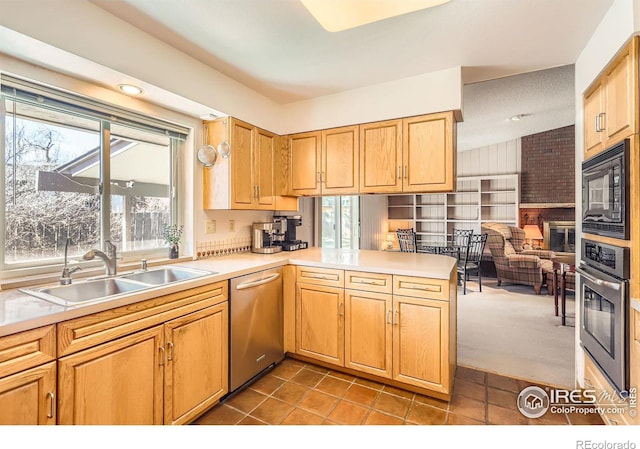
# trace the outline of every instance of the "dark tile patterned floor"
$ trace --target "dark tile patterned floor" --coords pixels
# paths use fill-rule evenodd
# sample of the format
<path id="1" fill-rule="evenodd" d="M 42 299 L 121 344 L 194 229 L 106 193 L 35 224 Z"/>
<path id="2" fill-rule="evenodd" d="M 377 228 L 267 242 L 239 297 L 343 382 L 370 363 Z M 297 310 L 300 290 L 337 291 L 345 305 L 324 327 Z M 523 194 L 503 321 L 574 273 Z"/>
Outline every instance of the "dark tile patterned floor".
<path id="1" fill-rule="evenodd" d="M 518 393 L 532 383 L 464 367 L 458 367 L 451 401 L 447 402 L 292 359 L 286 359 L 272 370 L 243 390 L 229 397 L 199 418 L 194 424 L 207 425 L 326 425 L 335 424 L 358 425 L 458 425 L 511 424 L 520 425 L 543 424 L 559 425 L 580 424 L 603 424 L 598 414 L 554 414 L 549 412 L 541 418 L 531 419 L 525 417 L 517 410 L 516 401 Z"/>

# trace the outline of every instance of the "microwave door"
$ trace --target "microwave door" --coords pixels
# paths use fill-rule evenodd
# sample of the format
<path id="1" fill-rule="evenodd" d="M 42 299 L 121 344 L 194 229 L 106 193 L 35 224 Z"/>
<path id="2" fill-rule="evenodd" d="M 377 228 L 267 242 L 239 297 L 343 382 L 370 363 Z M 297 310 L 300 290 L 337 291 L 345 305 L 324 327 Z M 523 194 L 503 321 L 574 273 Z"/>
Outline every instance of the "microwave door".
<path id="1" fill-rule="evenodd" d="M 613 186 L 610 180 L 610 175 L 608 170 L 599 170 L 584 174 L 583 180 L 585 189 L 583 193 L 584 204 L 583 205 L 583 217 L 585 221 L 589 221 L 606 222 L 611 221 L 611 201 L 613 197 Z"/>

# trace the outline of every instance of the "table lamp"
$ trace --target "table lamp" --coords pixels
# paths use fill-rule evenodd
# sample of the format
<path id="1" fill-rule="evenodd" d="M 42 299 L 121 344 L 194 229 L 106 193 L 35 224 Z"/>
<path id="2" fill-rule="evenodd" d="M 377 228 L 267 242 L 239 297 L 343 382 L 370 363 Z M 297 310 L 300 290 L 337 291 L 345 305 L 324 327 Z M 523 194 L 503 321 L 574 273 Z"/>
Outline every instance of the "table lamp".
<path id="1" fill-rule="evenodd" d="M 536 225 L 525 225 L 523 229 L 525 233 L 525 238 L 529 240 L 532 249 L 534 247 L 533 244 L 533 240 L 543 240 L 543 237 L 538 226 Z"/>

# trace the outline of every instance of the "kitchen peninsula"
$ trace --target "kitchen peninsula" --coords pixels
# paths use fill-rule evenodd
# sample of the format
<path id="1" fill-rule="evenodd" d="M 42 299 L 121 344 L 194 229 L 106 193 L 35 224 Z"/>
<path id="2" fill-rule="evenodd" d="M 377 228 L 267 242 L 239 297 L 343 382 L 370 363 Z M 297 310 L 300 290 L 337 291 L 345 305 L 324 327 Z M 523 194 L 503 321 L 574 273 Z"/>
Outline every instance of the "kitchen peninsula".
<path id="1" fill-rule="evenodd" d="M 443 399 L 449 399 L 456 365 L 456 264 L 454 258 L 429 254 L 393 253 L 378 251 L 310 248 L 296 252 L 262 255 L 247 253 L 216 258 L 178 263 L 173 266 L 206 270 L 215 274 L 121 295 L 114 299 L 76 307 L 54 305 L 15 290 L 0 291 L 0 378 L 0 409 L 11 408 L 18 398 L 10 396 L 20 383 L 39 391 L 34 398 L 43 403 L 18 409 L 33 411 L 25 413 L 24 419 L 37 424 L 109 422 L 111 416 L 118 416 L 118 424 L 124 418 L 119 405 L 126 403 L 126 389 L 102 395 L 98 399 L 111 398 L 110 408 L 102 403 L 92 407 L 73 379 L 74 373 L 89 361 L 98 363 L 106 357 L 118 357 L 128 351 L 128 356 L 139 357 L 140 369 L 146 362 L 149 383 L 147 396 L 137 390 L 140 412 L 131 415 L 134 422 L 148 424 L 189 423 L 219 401 L 228 392 L 228 303 L 234 300 L 228 289 L 228 279 L 276 267 L 283 267 L 284 325 L 284 346 L 288 356 L 310 361 Z M 193 379 L 194 387 L 180 382 L 181 368 L 178 353 L 181 346 L 196 351 L 213 351 L 214 355 L 197 358 L 192 363 L 209 360 L 218 380 L 207 379 L 208 392 Z M 104 363 L 102 370 L 84 371 L 82 375 L 101 376 L 101 385 L 108 385 L 109 363 Z M 197 333 L 181 344 L 178 339 L 199 328 L 214 340 L 194 346 L 201 338 Z M 180 403 L 183 397 L 193 399 L 191 404 Z M 87 389 L 97 383 L 86 381 Z"/>

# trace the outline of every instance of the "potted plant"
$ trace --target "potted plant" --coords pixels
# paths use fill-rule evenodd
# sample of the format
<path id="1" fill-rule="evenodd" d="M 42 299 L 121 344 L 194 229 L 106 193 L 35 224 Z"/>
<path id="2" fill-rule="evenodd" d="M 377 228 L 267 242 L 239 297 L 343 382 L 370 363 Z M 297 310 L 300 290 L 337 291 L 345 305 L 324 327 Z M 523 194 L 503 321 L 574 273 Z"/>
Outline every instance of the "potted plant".
<path id="1" fill-rule="evenodd" d="M 164 224 L 163 227 L 162 233 L 164 240 L 168 243 L 170 247 L 169 254 L 169 259 L 175 259 L 179 257 L 179 245 L 181 242 L 181 238 L 184 226 L 185 225 L 169 224 Z"/>

